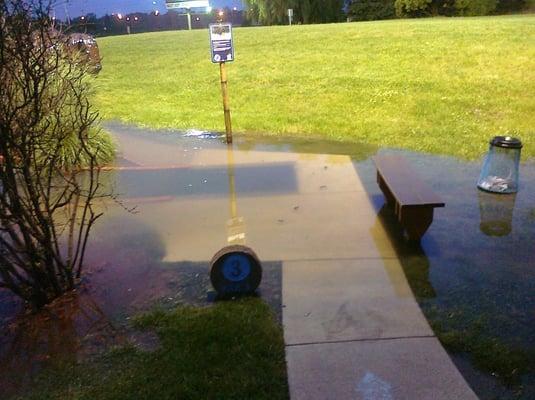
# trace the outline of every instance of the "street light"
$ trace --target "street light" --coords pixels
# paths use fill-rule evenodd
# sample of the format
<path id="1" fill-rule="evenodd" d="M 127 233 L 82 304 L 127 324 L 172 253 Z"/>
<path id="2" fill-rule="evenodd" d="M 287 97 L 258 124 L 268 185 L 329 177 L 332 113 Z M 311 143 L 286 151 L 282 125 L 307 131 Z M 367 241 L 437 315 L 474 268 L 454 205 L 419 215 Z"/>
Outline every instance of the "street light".
<path id="1" fill-rule="evenodd" d="M 217 15 L 216 22 L 220 22 L 219 23 L 223 22 L 224 12 L 223 10 L 219 10 L 216 15 Z"/>
<path id="2" fill-rule="evenodd" d="M 233 7 L 232 10 L 230 18 L 230 21 L 233 25 L 235 22 L 235 18 L 236 20 L 235 16 L 236 16 L 237 7 Z"/>
<path id="3" fill-rule="evenodd" d="M 85 16 L 81 16 L 80 19 L 82 26 L 83 24 L 84 32 L 87 33 L 87 27 L 85 19 L 86 19 Z"/>

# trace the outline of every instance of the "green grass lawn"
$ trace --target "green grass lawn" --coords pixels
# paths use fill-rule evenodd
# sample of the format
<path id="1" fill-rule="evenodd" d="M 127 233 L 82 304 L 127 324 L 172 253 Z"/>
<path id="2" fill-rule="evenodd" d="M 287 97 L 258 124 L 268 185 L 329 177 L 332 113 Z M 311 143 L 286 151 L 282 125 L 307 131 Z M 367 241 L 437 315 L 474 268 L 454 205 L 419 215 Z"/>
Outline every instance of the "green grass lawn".
<path id="1" fill-rule="evenodd" d="M 73 400 L 153 400 L 206 400 L 210 399 L 259 400 L 288 400 L 282 329 L 275 321 L 269 307 L 259 299 L 224 302 L 208 308 L 182 308 L 169 312 L 154 312 L 137 319 L 136 323 L 140 328 L 155 330 L 159 337 L 160 348 L 152 352 L 146 352 L 130 347 L 117 349 L 93 361 L 75 365 L 70 364 L 58 365 L 45 370 L 32 385 L 33 390 L 17 399 L 60 400 L 66 399 Z"/>
<path id="2" fill-rule="evenodd" d="M 228 65 L 230 94 L 234 131 L 245 133 L 319 137 L 407 148 L 477 159 L 487 148 L 487 140 L 494 135 L 509 133 L 519 136 L 526 144 L 524 154 L 529 157 L 535 156 L 535 15 L 498 17 L 424 19 L 284 27 L 235 28 L 236 61 Z M 194 128 L 224 131 L 218 67 L 210 62 L 207 30 L 194 30 L 100 38 L 99 43 L 103 59 L 103 70 L 98 78 L 97 103 L 104 119 L 116 119 L 153 128 Z"/>

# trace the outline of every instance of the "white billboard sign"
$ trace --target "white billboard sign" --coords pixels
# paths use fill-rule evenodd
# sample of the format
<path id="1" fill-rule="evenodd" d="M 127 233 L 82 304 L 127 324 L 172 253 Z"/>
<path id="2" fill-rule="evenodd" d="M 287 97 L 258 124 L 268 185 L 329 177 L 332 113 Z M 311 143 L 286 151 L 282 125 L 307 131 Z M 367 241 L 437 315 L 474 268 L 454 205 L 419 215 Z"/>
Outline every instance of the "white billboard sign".
<path id="1" fill-rule="evenodd" d="M 188 0 L 184 1 L 176 0 L 166 0 L 166 9 L 193 9 L 202 8 L 206 9 L 210 8 L 209 0 Z"/>

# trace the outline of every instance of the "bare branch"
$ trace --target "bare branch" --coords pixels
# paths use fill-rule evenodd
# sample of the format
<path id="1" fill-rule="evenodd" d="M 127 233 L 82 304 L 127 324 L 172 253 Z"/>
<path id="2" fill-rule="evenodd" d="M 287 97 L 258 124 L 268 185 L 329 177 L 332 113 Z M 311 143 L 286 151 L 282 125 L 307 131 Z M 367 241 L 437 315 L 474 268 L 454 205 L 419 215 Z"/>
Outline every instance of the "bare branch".
<path id="1" fill-rule="evenodd" d="M 93 202 L 102 196 L 98 166 L 99 154 L 95 124 L 99 120 L 89 101 L 90 89 L 87 68 L 69 49 L 62 33 L 55 30 L 48 16 L 52 0 L 2 0 L 0 7 L 0 124 L 0 287 L 6 287 L 38 308 L 71 288 L 80 276 L 91 228 L 101 214 L 94 211 Z"/>

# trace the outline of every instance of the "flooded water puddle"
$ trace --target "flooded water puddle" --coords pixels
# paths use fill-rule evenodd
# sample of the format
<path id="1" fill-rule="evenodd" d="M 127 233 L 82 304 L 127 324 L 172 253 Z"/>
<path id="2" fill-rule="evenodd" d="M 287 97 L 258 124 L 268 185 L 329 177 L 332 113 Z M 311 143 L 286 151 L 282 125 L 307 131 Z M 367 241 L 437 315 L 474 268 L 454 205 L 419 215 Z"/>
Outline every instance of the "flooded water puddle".
<path id="1" fill-rule="evenodd" d="M 114 134 L 120 149 L 116 166 L 106 171 L 104 179 L 118 197 L 102 206 L 106 214 L 94 229 L 87 260 L 87 270 L 81 290 L 35 316 L 17 317 L 23 306 L 4 291 L 0 291 L 0 323 L 3 334 L 0 349 L 2 385 L 21 386 L 32 372 L 52 359 L 81 358 L 110 346 L 138 340 L 144 346 L 152 339 L 132 337 L 127 325 L 131 316 L 155 306 L 172 307 L 178 304 L 210 305 L 209 263 L 215 252 L 230 244 L 240 243 L 252 247 L 263 262 L 264 276 L 259 292 L 280 316 L 282 270 L 286 261 L 345 259 L 357 257 L 398 257 L 411 286 L 426 316 L 437 330 L 489 338 L 500 349 L 519 349 L 527 355 L 535 349 L 535 254 L 535 165 L 522 165 L 520 191 L 516 196 L 498 197 L 481 193 L 475 187 L 481 164 L 364 145 L 238 137 L 232 148 L 227 147 L 219 136 L 203 132 L 157 133 L 111 123 L 107 128 Z M 447 207 L 436 212 L 434 222 L 417 249 L 404 242 L 375 182 L 375 171 L 371 157 L 379 152 L 401 153 L 445 201 Z M 465 349 L 453 357 L 481 398 L 492 398 L 491 393 L 499 391 L 501 398 L 526 398 L 534 393 L 535 368 L 529 364 L 512 379 L 510 389 L 497 377 L 474 367 L 478 362 Z M 378 211 L 374 219 L 360 214 L 354 198 L 365 195 Z M 388 246 L 374 231 L 389 231 Z"/>
<path id="2" fill-rule="evenodd" d="M 424 313 L 460 370 L 481 399 L 530 399 L 535 398 L 535 284 L 535 167 L 532 162 L 521 166 L 521 187 L 519 193 L 510 195 L 490 194 L 476 189 L 476 183 L 481 166 L 481 162 L 463 162 L 449 157 L 439 157 L 402 151 L 381 150 L 385 152 L 402 154 L 433 189 L 446 202 L 446 207 L 435 212 L 434 222 L 418 247 L 408 247 L 390 210 L 384 206 L 381 192 L 371 178 L 374 168 L 368 161 L 357 164 L 357 171 L 361 176 L 393 243 L 411 287 Z"/>

